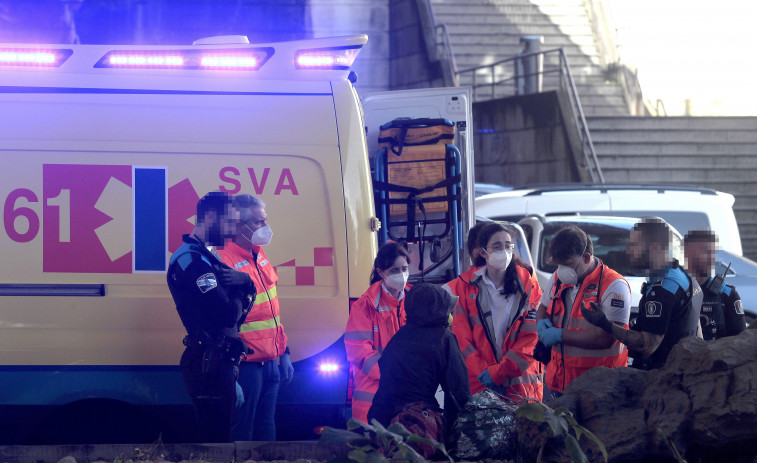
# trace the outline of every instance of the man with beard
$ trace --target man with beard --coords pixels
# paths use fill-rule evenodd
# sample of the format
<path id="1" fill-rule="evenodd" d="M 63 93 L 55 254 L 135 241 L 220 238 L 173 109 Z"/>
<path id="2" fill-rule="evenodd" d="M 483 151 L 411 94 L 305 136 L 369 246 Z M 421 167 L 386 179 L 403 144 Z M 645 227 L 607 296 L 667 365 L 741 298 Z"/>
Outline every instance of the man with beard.
<path id="1" fill-rule="evenodd" d="M 692 230 L 684 237 L 684 253 L 687 269 L 700 285 L 703 291 L 702 311 L 700 315 L 700 322 L 705 340 L 712 340 L 741 333 L 746 327 L 745 319 L 741 299 L 734 286 L 724 284 L 724 275 L 714 275 L 717 238 L 713 231 L 707 230 Z"/>
<path id="2" fill-rule="evenodd" d="M 664 365 L 671 350 L 682 338 L 698 334 L 700 313 L 703 295 L 697 281 L 693 279 L 681 268 L 676 260 L 669 262 L 668 254 L 670 239 L 670 231 L 666 223 L 658 218 L 643 218 L 631 231 L 627 250 L 632 264 L 638 268 L 649 272 L 649 279 L 642 287 L 642 298 L 639 304 L 639 312 L 636 324 L 630 331 L 610 322 L 594 302 L 591 307 L 581 306 L 581 313 L 587 321 L 605 330 L 627 346 L 634 353 L 633 367 L 647 369 L 660 368 Z"/>
<path id="3" fill-rule="evenodd" d="M 197 206 L 196 225 L 191 234 L 183 235 L 183 243 L 172 256 L 167 274 L 167 282 L 182 322 L 188 332 L 183 342 L 186 347 L 180 362 L 183 377 L 195 408 L 197 439 L 201 442 L 229 442 L 235 403 L 244 400 L 237 393 L 236 379 L 240 358 L 245 349 L 238 335 L 240 326 L 255 296 L 255 287 L 248 274 L 232 269 L 223 263 L 210 246 L 221 246 L 237 232 L 238 212 L 233 208 L 229 196 L 220 192 L 211 192 L 201 199 Z"/>

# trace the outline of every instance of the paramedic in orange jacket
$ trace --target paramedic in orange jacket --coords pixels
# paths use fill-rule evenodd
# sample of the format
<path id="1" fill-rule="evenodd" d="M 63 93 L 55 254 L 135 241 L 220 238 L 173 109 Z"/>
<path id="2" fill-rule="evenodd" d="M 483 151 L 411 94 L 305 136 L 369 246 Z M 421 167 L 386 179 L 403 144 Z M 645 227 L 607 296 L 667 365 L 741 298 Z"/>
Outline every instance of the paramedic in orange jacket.
<path id="1" fill-rule="evenodd" d="M 598 366 L 613 367 L 626 367 L 628 360 L 628 352 L 625 346 L 604 330 L 591 324 L 581 314 L 581 304 L 596 303 L 611 322 L 628 329 L 631 300 L 630 287 L 624 278 L 593 255 L 593 244 L 589 236 L 577 226 L 569 226 L 558 231 L 550 242 L 549 253 L 553 263 L 558 264 L 557 270 L 550 279 L 537 314 L 538 337 L 547 347 L 551 347 L 551 359 L 546 368 L 545 389 L 545 400 L 559 397 L 573 380 L 590 369 Z M 571 309 L 566 312 L 566 305 Z"/>
<path id="2" fill-rule="evenodd" d="M 475 270 L 471 269 L 444 286 L 447 291 L 459 297 L 459 302 L 453 313 L 453 332 L 457 337 L 468 370 L 471 392 L 475 394 L 488 387 L 516 401 L 526 398 L 542 399 L 542 382 L 541 365 L 535 361 L 532 354 L 537 341 L 535 316 L 541 294 L 533 269 L 514 255 L 513 235 L 503 226 L 497 223 L 488 223 L 478 232 L 478 246 L 480 253 L 477 264 L 482 265 Z"/>
<path id="3" fill-rule="evenodd" d="M 294 371 L 290 357 L 286 334 L 280 320 L 279 304 L 276 284 L 278 277 L 272 264 L 262 248 L 270 243 L 272 232 L 267 220 L 264 202 L 253 196 L 244 194 L 233 197 L 233 202 L 240 215 L 240 221 L 236 237 L 222 249 L 218 250 L 223 262 L 235 269 L 249 274 L 258 289 L 257 296 L 240 330 L 240 337 L 247 346 L 255 351 L 245 356 L 241 362 L 238 381 L 244 396 L 244 402 L 235 411 L 232 437 L 233 441 L 276 441 L 275 424 L 275 410 L 280 382 L 288 383 L 292 378 Z"/>
<path id="4" fill-rule="evenodd" d="M 352 399 L 352 417 L 367 423 L 367 415 L 379 384 L 379 372 L 378 361 L 384 348 L 392 337 L 406 321 L 404 306 L 405 293 L 411 287 L 407 285 L 409 257 L 407 250 L 399 244 L 390 242 L 380 248 L 374 262 L 371 285 L 368 289 L 351 307 L 346 329 L 345 338 L 346 353 L 354 372 L 354 389 Z"/>

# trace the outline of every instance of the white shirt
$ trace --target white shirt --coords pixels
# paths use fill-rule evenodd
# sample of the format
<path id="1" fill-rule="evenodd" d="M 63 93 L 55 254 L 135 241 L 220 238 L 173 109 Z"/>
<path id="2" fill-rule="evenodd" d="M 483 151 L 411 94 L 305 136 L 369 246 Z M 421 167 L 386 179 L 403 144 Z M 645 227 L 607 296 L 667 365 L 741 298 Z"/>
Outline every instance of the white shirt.
<path id="1" fill-rule="evenodd" d="M 601 296 L 600 307 L 608 320 L 626 325 L 629 321 L 631 304 L 632 303 L 630 289 L 626 281 L 622 279 L 617 279 L 612 282 Z M 541 304 L 549 307 L 552 292 L 557 274 L 553 274 L 550 278 L 548 284 L 543 293 L 541 300 Z M 566 300 L 567 307 L 572 307 L 579 290 L 579 286 L 574 286 L 568 290 Z"/>
<path id="2" fill-rule="evenodd" d="M 515 297 L 512 295 L 504 296 L 500 292 L 503 288 L 503 284 L 498 287 L 491 281 L 486 273 L 486 265 L 474 272 L 478 275 L 482 276 L 488 293 L 492 302 L 492 306 L 490 310 L 492 314 L 492 323 L 494 328 L 495 344 L 497 351 L 497 358 L 501 358 L 503 341 L 506 336 L 512 314 L 512 309 Z"/>

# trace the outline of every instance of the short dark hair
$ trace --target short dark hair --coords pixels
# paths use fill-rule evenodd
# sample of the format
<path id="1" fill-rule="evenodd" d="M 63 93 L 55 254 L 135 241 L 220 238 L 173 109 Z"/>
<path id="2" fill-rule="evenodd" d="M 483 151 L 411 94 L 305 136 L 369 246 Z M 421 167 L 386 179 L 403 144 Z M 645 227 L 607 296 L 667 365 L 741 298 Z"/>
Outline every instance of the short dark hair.
<path id="1" fill-rule="evenodd" d="M 649 244 L 657 243 L 662 249 L 668 249 L 670 245 L 670 230 L 666 222 L 657 217 L 645 217 L 634 225 L 634 230 L 640 232 L 641 236 L 641 240 Z"/>
<path id="2" fill-rule="evenodd" d="M 232 199 L 228 194 L 218 191 L 210 192 L 198 201 L 196 211 L 196 223 L 203 223 L 205 216 L 208 212 L 215 212 L 217 217 L 219 218 L 227 214 L 232 205 Z"/>
<path id="3" fill-rule="evenodd" d="M 714 232 L 710 230 L 699 229 L 695 230 L 692 230 L 687 233 L 684 238 L 684 246 L 694 242 L 707 243 L 713 243 L 717 242 L 717 238 Z"/>
<path id="4" fill-rule="evenodd" d="M 559 261 L 563 261 L 569 259 L 574 256 L 582 256 L 587 252 L 593 256 L 593 244 L 589 235 L 576 225 L 572 225 L 561 229 L 553 236 L 549 246 L 548 252 L 552 259 Z"/>
<path id="5" fill-rule="evenodd" d="M 397 257 L 404 256 L 408 263 L 410 262 L 409 254 L 404 245 L 394 242 L 388 242 L 381 246 L 374 261 L 370 283 L 373 284 L 381 280 L 381 278 L 378 273 L 378 269 L 384 271 L 392 266 L 397 258 Z"/>

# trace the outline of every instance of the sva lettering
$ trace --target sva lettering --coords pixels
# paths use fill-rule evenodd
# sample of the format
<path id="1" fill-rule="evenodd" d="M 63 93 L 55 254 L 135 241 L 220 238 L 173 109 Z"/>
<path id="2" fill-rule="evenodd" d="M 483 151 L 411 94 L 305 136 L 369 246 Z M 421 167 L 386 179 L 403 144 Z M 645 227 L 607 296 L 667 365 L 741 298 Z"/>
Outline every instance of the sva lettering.
<path id="1" fill-rule="evenodd" d="M 230 166 L 222 168 L 219 172 L 219 179 L 223 182 L 219 187 L 220 191 L 232 194 L 236 194 L 242 191 L 242 183 L 240 179 L 241 173 L 237 168 Z M 272 169 L 267 167 L 262 169 L 258 168 L 257 174 L 255 168 L 249 168 L 247 169 L 254 194 L 259 195 L 263 194 Z M 283 168 L 279 174 L 277 183 L 273 195 L 281 195 L 284 190 L 288 190 L 293 195 L 299 195 L 291 170 L 288 168 Z"/>

